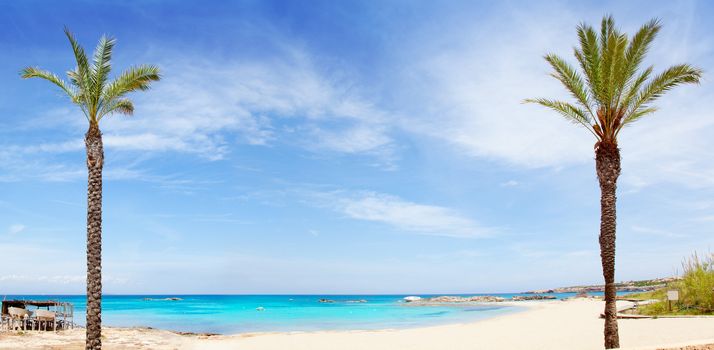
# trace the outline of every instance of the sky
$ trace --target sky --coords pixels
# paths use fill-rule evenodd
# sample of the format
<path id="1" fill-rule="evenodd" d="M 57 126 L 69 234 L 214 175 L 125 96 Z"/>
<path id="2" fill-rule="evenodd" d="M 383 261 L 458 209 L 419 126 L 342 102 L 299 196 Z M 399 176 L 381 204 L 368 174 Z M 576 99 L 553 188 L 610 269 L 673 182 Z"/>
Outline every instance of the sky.
<path id="1" fill-rule="evenodd" d="M 102 120 L 105 149 L 103 227 L 103 281 L 106 294 L 184 293 L 259 294 L 470 293 L 509 292 L 602 282 L 599 252 L 599 189 L 594 169 L 593 136 L 545 109 L 520 102 L 531 97 L 569 98 L 563 88 L 551 76 L 543 55 L 552 51 L 573 63 L 572 48 L 577 42 L 575 27 L 583 21 L 597 26 L 603 15 L 612 14 L 622 30 L 631 34 L 651 18 L 660 18 L 664 26 L 644 63 L 660 71 L 669 65 L 688 62 L 705 70 L 701 85 L 677 88 L 659 100 L 660 111 L 621 132 L 622 170 L 618 192 L 617 281 L 672 276 L 681 270 L 681 261 L 694 252 L 709 253 L 714 245 L 714 85 L 713 3 L 705 1 L 502 1 L 247 1 L 237 2 L 207 1 L 0 1 L 0 294 L 35 293 L 85 293 L 86 173 L 83 137 L 88 125 L 80 110 L 47 81 L 19 79 L 24 66 L 37 66 L 62 74 L 76 65 L 62 29 L 66 24 L 89 52 L 104 33 L 117 38 L 113 75 L 135 64 L 157 64 L 164 77 L 148 91 L 131 95 L 136 109 L 133 117 L 112 116 Z"/>

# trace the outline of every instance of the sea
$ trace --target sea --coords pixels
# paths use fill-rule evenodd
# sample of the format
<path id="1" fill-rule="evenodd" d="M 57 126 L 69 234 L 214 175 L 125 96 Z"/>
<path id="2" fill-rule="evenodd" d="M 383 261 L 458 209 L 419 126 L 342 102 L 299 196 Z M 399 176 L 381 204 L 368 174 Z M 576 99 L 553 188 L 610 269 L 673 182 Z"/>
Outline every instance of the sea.
<path id="1" fill-rule="evenodd" d="M 416 306 L 403 302 L 405 295 L 104 295 L 102 301 L 102 321 L 104 326 L 129 327 L 149 327 L 184 332 L 230 334 L 260 332 L 283 332 L 306 331 L 396 329 L 471 322 L 520 311 L 523 307 L 491 303 L 460 305 Z M 75 308 L 74 322 L 80 325 L 85 324 L 86 296 L 80 295 L 4 295 L 2 299 L 54 300 L 73 303 Z M 494 294 L 470 294 L 461 296 L 489 295 L 507 298 L 523 294 L 498 293 Z M 560 299 L 574 296 L 574 293 L 557 293 L 552 295 Z M 416 295 L 424 298 L 435 295 Z"/>

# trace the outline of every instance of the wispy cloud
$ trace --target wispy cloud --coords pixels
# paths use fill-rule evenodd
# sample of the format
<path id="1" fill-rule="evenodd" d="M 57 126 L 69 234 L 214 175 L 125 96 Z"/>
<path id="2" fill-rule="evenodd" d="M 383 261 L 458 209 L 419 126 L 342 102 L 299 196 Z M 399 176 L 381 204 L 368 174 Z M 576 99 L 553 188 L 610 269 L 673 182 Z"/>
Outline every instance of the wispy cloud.
<path id="1" fill-rule="evenodd" d="M 478 23 L 452 23 L 467 37 L 476 39 L 443 45 L 448 38 L 435 31 L 411 50 L 413 66 L 409 69 L 410 74 L 400 83 L 407 88 L 402 90 L 402 98 L 414 102 L 412 116 L 405 128 L 417 134 L 428 135 L 452 145 L 456 151 L 475 157 L 503 162 L 529 168 L 585 162 L 591 159 L 593 141 L 585 130 L 578 130 L 559 118 L 537 107 L 521 104 L 522 99 L 537 95 L 567 97 L 556 83 L 546 75 L 546 67 L 541 58 L 545 50 L 568 51 L 576 38 L 573 32 L 578 18 L 564 8 L 548 6 L 547 13 L 530 9 L 514 10 L 501 16 Z M 484 27 L 500 27 L 488 21 L 512 21 L 520 24 L 507 31 L 496 31 L 485 37 L 481 35 Z M 547 16 L 548 20 L 544 20 L 538 15 Z"/>
<path id="2" fill-rule="evenodd" d="M 13 224 L 8 228 L 8 232 L 10 235 L 14 235 L 23 232 L 27 228 L 25 225 L 21 224 Z"/>
<path id="3" fill-rule="evenodd" d="M 274 57 L 264 58 L 260 61 L 240 60 L 220 62 L 203 59 L 166 63 L 165 68 L 165 80 L 159 83 L 149 96 L 138 96 L 137 117 L 130 120 L 110 120 L 107 124 L 107 146 L 121 149 L 155 151 L 174 151 L 195 153 L 213 160 L 222 159 L 229 153 L 233 142 L 255 145 L 267 145 L 277 142 L 292 142 L 296 145 L 315 151 L 324 150 L 349 154 L 367 153 L 377 155 L 388 151 L 392 142 L 386 122 L 388 114 L 360 95 L 354 83 L 342 80 L 316 67 L 308 53 L 288 46 Z"/>
<path id="4" fill-rule="evenodd" d="M 0 282 L 17 283 L 34 283 L 50 285 L 57 284 L 69 285 L 72 284 L 83 284 L 86 280 L 86 275 L 27 275 L 9 274 L 11 275 L 0 275 Z M 102 280 L 106 283 L 107 282 L 113 284 L 123 284 L 127 282 L 128 278 L 119 278 L 111 276 L 103 276 Z"/>
<path id="5" fill-rule="evenodd" d="M 391 134 L 393 116 L 363 96 L 356 82 L 317 67 L 308 52 L 286 45 L 276 54 L 256 60 L 224 60 L 200 58 L 162 63 L 165 78 L 148 93 L 135 95 L 136 113 L 135 117 L 109 116 L 102 121 L 105 148 L 109 151 L 141 152 L 144 157 L 167 152 L 187 153 L 210 160 L 222 160 L 239 144 L 261 146 L 284 144 L 313 152 L 335 155 L 365 155 L 376 160 L 374 164 L 386 169 L 395 168 L 395 148 Z M 50 181 L 64 181 L 80 178 L 81 167 L 69 168 L 63 160 L 48 159 L 59 154 L 82 151 L 84 146 L 81 134 L 86 121 L 63 109 L 51 112 L 53 119 L 39 115 L 36 123 L 26 122 L 34 130 L 51 127 L 56 128 L 55 134 L 72 138 L 51 142 L 4 145 L 0 158 L 7 173 L 0 180 L 9 181 L 29 177 Z M 69 121 L 58 124 L 55 119 Z"/>
<path id="6" fill-rule="evenodd" d="M 672 238 L 676 238 L 687 237 L 687 235 L 679 233 L 675 233 L 670 231 L 665 230 L 635 225 L 631 227 L 632 231 L 636 232 L 640 234 L 659 237 Z"/>
<path id="7" fill-rule="evenodd" d="M 13 274 L 9 275 L 0 275 L 0 282 L 16 282 L 14 283 L 23 282 L 44 282 L 49 283 L 66 284 L 83 283 L 86 277 L 81 275 L 58 275 L 48 276 L 44 275 L 36 276 L 20 275 Z"/>
<path id="8" fill-rule="evenodd" d="M 362 192 L 351 192 L 337 191 L 333 192 L 313 193 L 314 198 L 318 198 L 321 204 L 330 208 L 353 219 L 384 223 L 403 231 L 426 235 L 462 238 L 475 238 L 493 235 L 497 229 L 482 226 L 473 220 L 450 208 L 435 205 L 415 203 L 392 195 L 366 191 Z"/>
<path id="9" fill-rule="evenodd" d="M 455 151 L 484 160 L 491 160 L 524 168 L 576 166 L 592 163 L 594 138 L 583 129 L 571 125 L 555 114 L 538 106 L 520 104 L 524 98 L 543 96 L 567 100 L 571 98 L 557 81 L 548 76 L 549 68 L 542 55 L 551 51 L 574 63 L 571 46 L 577 43 L 575 27 L 584 16 L 563 3 L 545 4 L 515 6 L 496 18 L 474 23 L 454 23 L 448 28 L 457 27 L 467 37 L 475 39 L 453 42 L 440 32 L 430 32 L 408 52 L 412 64 L 406 76 L 399 80 L 401 99 L 412 103 L 404 128 L 416 134 L 427 135 L 452 145 Z M 709 117 L 714 104 L 710 98 L 711 85 L 705 80 L 701 86 L 685 86 L 665 95 L 657 104 L 661 109 L 654 115 L 623 131 L 620 144 L 623 155 L 623 185 L 638 189 L 655 184 L 668 182 L 695 188 L 714 187 L 714 162 L 709 154 L 714 145 L 714 120 Z M 682 20 L 665 21 L 663 31 L 654 45 L 647 62 L 660 70 L 684 60 L 710 70 L 714 42 L 708 38 L 691 38 L 695 33 L 686 18 L 690 17 L 691 6 L 674 9 Z M 490 31 L 488 36 L 481 35 L 483 28 L 498 28 L 502 26 L 488 21 L 519 23 L 502 31 Z M 634 31 L 641 24 L 623 17 L 619 23 L 628 31 Z M 592 23 L 598 19 L 587 19 Z"/>

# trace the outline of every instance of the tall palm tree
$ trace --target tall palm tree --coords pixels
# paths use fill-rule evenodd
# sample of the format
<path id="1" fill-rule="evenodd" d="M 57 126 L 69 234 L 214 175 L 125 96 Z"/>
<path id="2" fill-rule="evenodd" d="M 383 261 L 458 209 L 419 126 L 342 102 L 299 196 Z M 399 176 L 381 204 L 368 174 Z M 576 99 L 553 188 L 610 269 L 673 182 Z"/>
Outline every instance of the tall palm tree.
<path id="1" fill-rule="evenodd" d="M 582 72 L 577 70 L 561 58 L 553 54 L 546 55 L 545 59 L 553 69 L 552 76 L 561 82 L 572 96 L 575 104 L 543 98 L 525 100 L 527 102 L 540 104 L 557 112 L 568 120 L 589 130 L 596 137 L 595 150 L 596 169 L 601 191 L 601 219 L 599 240 L 605 288 L 605 348 L 619 348 L 619 339 L 615 305 L 616 289 L 614 282 L 615 269 L 616 215 L 616 184 L 621 171 L 620 154 L 617 139 L 621 129 L 658 110 L 652 103 L 666 92 L 678 85 L 690 83 L 698 83 L 702 74 L 702 70 L 687 64 L 675 65 L 654 76 L 652 66 L 641 69 L 641 63 L 661 27 L 660 20 L 653 19 L 642 26 L 632 38 L 617 30 L 612 16 L 604 16 L 599 34 L 588 24 L 580 24 L 577 28 L 580 46 L 573 49 Z"/>
<path id="2" fill-rule="evenodd" d="M 130 115 L 135 111 L 132 102 L 126 97 L 128 93 L 139 90 L 147 90 L 152 82 L 160 79 L 158 67 L 151 65 L 139 65 L 129 69 L 110 82 L 111 60 L 115 39 L 104 36 L 100 39 L 90 63 L 84 50 L 66 27 L 65 33 L 72 47 L 77 65 L 75 69 L 67 72 L 69 83 L 50 72 L 34 67 L 25 68 L 21 73 L 21 78 L 42 78 L 56 85 L 66 93 L 74 104 L 78 105 L 89 123 L 89 128 L 85 135 L 88 175 L 87 228 L 87 301 L 86 324 L 86 349 L 91 350 L 101 349 L 101 301 L 102 291 L 101 268 L 102 203 L 102 173 L 104 161 L 102 134 L 99 128 L 99 123 L 103 117 L 114 113 Z"/>

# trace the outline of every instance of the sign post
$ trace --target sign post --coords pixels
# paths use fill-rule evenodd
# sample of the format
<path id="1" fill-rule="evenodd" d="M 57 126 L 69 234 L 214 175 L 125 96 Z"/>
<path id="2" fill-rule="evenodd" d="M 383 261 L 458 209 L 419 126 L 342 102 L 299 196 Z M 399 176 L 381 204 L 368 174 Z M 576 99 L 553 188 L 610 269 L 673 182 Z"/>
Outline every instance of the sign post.
<path id="1" fill-rule="evenodd" d="M 668 290 L 667 293 L 668 306 L 670 313 L 672 310 L 672 301 L 677 301 L 679 296 L 679 294 L 677 290 Z"/>

